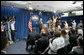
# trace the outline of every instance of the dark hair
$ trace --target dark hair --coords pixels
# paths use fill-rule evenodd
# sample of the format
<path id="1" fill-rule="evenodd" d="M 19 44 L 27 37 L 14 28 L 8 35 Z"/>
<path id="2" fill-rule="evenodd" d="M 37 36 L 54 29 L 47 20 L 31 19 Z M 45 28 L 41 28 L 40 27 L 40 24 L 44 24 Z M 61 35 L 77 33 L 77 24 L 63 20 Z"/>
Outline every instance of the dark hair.
<path id="1" fill-rule="evenodd" d="M 72 34 L 75 34 L 75 30 L 73 29 L 71 29 Z"/>
<path id="2" fill-rule="evenodd" d="M 53 35 L 54 31 L 50 31 L 50 34 Z"/>
<path id="3" fill-rule="evenodd" d="M 45 36 L 48 35 L 44 32 L 41 32 L 43 33 L 40 35 Z"/>
<path id="4" fill-rule="evenodd" d="M 83 47 L 83 40 L 82 36 L 78 38 L 77 41 L 81 47 L 82 45 Z"/>
<path id="5" fill-rule="evenodd" d="M 66 35 L 67 34 L 65 30 L 63 29 L 61 32 L 62 35 Z"/>
<path id="6" fill-rule="evenodd" d="M 55 38 L 56 37 L 60 37 L 61 33 L 62 32 L 56 31 L 54 33 Z"/>
<path id="7" fill-rule="evenodd" d="M 3 50 L 6 46 L 7 42 L 7 38 L 5 37 L 1 37 L 1 50 Z"/>

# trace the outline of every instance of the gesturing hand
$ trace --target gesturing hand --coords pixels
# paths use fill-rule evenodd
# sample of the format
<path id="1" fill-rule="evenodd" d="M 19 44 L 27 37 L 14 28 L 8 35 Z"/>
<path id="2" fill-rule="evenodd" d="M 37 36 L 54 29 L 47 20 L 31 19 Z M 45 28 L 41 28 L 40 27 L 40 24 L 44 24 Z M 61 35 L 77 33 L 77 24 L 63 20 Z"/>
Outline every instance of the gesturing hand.
<path id="1" fill-rule="evenodd" d="M 49 39 L 49 42 L 52 42 L 52 39 Z"/>

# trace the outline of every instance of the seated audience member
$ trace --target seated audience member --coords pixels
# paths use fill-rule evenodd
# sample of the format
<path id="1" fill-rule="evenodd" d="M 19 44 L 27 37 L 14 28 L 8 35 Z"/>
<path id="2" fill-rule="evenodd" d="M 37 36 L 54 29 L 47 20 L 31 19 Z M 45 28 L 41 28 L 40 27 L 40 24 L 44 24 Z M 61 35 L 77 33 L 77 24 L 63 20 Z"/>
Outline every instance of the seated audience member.
<path id="1" fill-rule="evenodd" d="M 83 54 L 83 37 L 81 35 L 79 38 L 78 36 L 77 42 L 78 46 L 74 46 L 69 54 Z"/>
<path id="2" fill-rule="evenodd" d="M 79 26 L 77 30 L 78 36 L 80 33 L 83 37 L 83 29 L 80 27 Z"/>
<path id="3" fill-rule="evenodd" d="M 1 54 L 6 54 L 7 48 L 8 50 L 8 44 L 9 46 L 7 39 L 8 38 L 1 37 Z"/>
<path id="4" fill-rule="evenodd" d="M 42 34 L 42 37 L 40 39 L 36 40 L 35 45 L 35 47 L 34 52 L 37 53 L 42 53 L 48 46 L 49 45 L 48 38 L 46 35 L 45 31 L 40 33 Z"/>
<path id="5" fill-rule="evenodd" d="M 54 37 L 53 32 L 54 34 L 54 31 L 50 31 L 50 35 L 48 35 L 48 37 L 49 39 Z"/>
<path id="6" fill-rule="evenodd" d="M 77 41 L 76 38 L 77 40 L 77 35 L 75 30 L 73 29 L 71 29 L 70 32 L 69 40 L 70 44 L 68 47 L 68 52 L 70 52 L 72 48 L 72 47 L 77 45 Z"/>
<path id="7" fill-rule="evenodd" d="M 61 36 L 64 37 L 65 42 L 65 46 L 67 46 L 69 43 L 69 36 L 65 30 L 62 30 L 61 32 Z"/>
<path id="8" fill-rule="evenodd" d="M 81 19 L 77 26 L 78 27 L 83 27 L 83 24 Z"/>
<path id="9" fill-rule="evenodd" d="M 68 52 L 68 47 L 70 43 L 69 40 L 69 36 L 66 31 L 66 30 L 63 29 L 61 32 L 61 36 L 64 37 L 65 43 L 65 49 L 64 47 L 65 50 L 66 55 Z"/>
<path id="10" fill-rule="evenodd" d="M 52 39 L 49 39 L 49 48 L 50 48 L 48 52 L 48 54 L 57 54 L 57 50 L 58 50 L 64 47 L 65 45 L 65 41 L 63 37 L 61 37 L 61 33 L 57 31 L 55 32 L 54 33 L 55 38 L 56 37 L 52 42 Z"/>
<path id="11" fill-rule="evenodd" d="M 28 46 L 31 45 L 31 46 L 35 45 L 36 35 L 37 35 L 36 30 L 35 28 L 32 28 L 32 32 L 30 32 L 27 38 L 26 46 L 26 50 L 28 50 Z M 32 47 L 31 48 L 32 50 Z"/>
<path id="12" fill-rule="evenodd" d="M 77 44 L 76 38 L 77 40 L 77 34 L 76 34 L 74 29 L 71 29 L 70 32 L 71 34 L 69 38 L 70 44 L 73 44 L 71 45 L 76 46 Z"/>

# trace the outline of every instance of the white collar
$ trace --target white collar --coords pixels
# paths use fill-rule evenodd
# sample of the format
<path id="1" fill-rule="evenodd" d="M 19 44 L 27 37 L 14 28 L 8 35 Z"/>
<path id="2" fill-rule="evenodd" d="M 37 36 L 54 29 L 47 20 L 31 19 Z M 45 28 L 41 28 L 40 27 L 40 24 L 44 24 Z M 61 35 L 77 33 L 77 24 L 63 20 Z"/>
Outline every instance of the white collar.
<path id="1" fill-rule="evenodd" d="M 6 51 L 2 50 L 0 51 L 3 52 L 6 54 Z"/>

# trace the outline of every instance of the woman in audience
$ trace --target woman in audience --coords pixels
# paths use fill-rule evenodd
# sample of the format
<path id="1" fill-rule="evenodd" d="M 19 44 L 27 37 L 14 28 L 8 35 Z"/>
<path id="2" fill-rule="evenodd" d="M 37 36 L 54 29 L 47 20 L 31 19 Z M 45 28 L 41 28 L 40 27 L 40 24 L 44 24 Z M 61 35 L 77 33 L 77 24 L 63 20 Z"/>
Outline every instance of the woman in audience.
<path id="1" fill-rule="evenodd" d="M 79 38 L 78 36 L 77 42 L 78 46 L 74 46 L 69 54 L 83 54 L 83 37 L 81 35 Z"/>
<path id="2" fill-rule="evenodd" d="M 57 38 L 53 39 L 55 40 L 49 39 L 49 44 L 50 50 L 49 48 L 48 54 L 57 54 L 57 50 L 64 47 L 65 46 L 65 42 L 63 37 L 61 37 L 61 33 L 57 31 L 55 33 L 54 31 L 54 36 Z"/>

